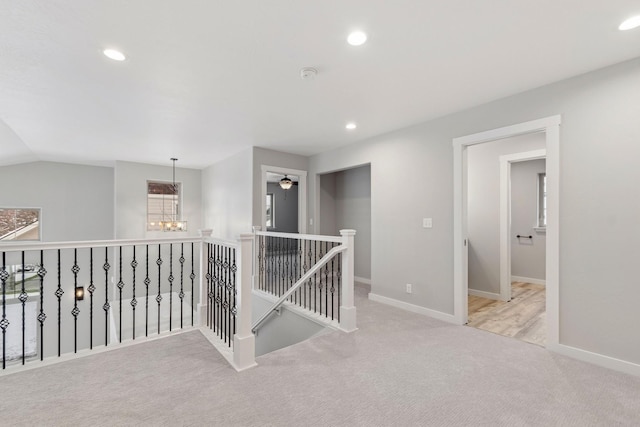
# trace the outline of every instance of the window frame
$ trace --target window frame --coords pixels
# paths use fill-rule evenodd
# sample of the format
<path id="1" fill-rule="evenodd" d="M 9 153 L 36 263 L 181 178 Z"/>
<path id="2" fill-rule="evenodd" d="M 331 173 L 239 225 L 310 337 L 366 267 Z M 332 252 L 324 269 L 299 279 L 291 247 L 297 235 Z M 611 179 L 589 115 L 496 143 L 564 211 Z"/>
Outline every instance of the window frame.
<path id="1" fill-rule="evenodd" d="M 276 225 L 275 218 L 275 196 L 273 192 L 266 194 L 265 205 L 265 219 L 266 217 L 265 224 L 268 229 L 274 229 Z M 268 212 L 269 206 L 271 209 L 271 213 Z"/>
<path id="2" fill-rule="evenodd" d="M 33 239 L 7 239 L 6 237 L 13 233 L 16 234 L 20 230 L 15 228 L 4 235 L 0 236 L 0 243 L 11 242 L 9 243 L 24 242 L 37 242 L 42 241 L 42 213 L 43 209 L 39 207 L 0 207 L 0 211 L 8 210 L 19 211 L 21 210 L 26 211 L 37 211 L 37 220 L 31 223 L 38 223 L 37 227 L 38 233 L 37 238 Z M 21 229 L 27 227 L 32 224 L 26 224 L 28 225 L 21 227 Z M 14 213 L 14 228 L 15 226 L 15 220 L 16 216 Z"/>
<path id="3" fill-rule="evenodd" d="M 536 227 L 541 229 L 545 229 L 547 225 L 546 198 L 546 172 L 542 172 L 537 174 L 537 216 Z"/>
<path id="4" fill-rule="evenodd" d="M 149 232 L 163 231 L 161 227 L 155 223 L 161 221 L 152 220 L 150 219 L 150 215 L 158 216 L 163 214 L 155 212 L 151 214 L 149 205 L 150 195 L 154 195 L 149 193 L 149 185 L 152 184 L 173 185 L 172 181 L 148 179 L 146 181 L 146 231 Z M 175 182 L 177 189 L 176 210 L 175 215 L 172 213 L 167 214 L 167 218 L 162 218 L 162 221 L 180 221 L 183 209 L 183 186 L 182 182 Z"/>

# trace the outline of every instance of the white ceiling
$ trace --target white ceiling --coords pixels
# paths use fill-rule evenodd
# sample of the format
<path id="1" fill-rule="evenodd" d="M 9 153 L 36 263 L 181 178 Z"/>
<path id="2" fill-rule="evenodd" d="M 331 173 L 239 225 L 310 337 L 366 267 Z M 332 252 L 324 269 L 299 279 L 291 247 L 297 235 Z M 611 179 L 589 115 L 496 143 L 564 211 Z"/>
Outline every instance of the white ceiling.
<path id="1" fill-rule="evenodd" d="M 638 0 L 323 0 L 319 1 L 251 0 L 226 1 L 218 0 L 9 0 L 0 2 L 0 164 L 44 160 L 110 165 L 115 159 L 170 165 L 169 157 L 179 157 L 179 166 L 202 168 L 252 145 L 307 155 L 314 154 L 635 57 L 640 56 L 640 29 L 620 33 L 616 28 L 623 19 L 640 13 Z M 369 41 L 359 48 L 348 45 L 344 39 L 353 28 L 368 32 Z M 100 53 L 109 46 L 122 50 L 129 58 L 121 63 L 109 60 Z M 316 67 L 320 73 L 312 82 L 300 78 L 301 67 Z M 356 131 L 345 131 L 347 121 L 358 122 Z"/>

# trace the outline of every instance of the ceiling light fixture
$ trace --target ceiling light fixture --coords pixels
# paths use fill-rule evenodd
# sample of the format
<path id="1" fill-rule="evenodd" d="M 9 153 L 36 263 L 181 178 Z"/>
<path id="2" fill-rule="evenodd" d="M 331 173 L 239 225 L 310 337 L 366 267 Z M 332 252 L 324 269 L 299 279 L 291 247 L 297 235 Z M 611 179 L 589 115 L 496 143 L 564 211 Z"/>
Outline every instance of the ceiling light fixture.
<path id="1" fill-rule="evenodd" d="M 280 187 L 284 190 L 288 190 L 292 187 L 293 183 L 293 182 L 286 174 L 279 182 Z"/>
<path id="2" fill-rule="evenodd" d="M 640 15 L 638 15 L 630 18 L 621 23 L 619 27 L 618 26 L 619 30 L 624 31 L 628 30 L 633 29 L 640 26 Z"/>
<path id="3" fill-rule="evenodd" d="M 359 46 L 363 44 L 367 41 L 367 34 L 361 31 L 356 31 L 349 34 L 347 40 L 350 45 L 357 46 Z"/>
<path id="4" fill-rule="evenodd" d="M 121 52 L 117 50 L 113 49 L 105 49 L 103 52 L 104 55 L 113 60 L 118 61 L 123 61 L 126 59 L 125 55 Z"/>
<path id="5" fill-rule="evenodd" d="M 357 125 L 355 123 L 351 122 L 349 123 L 347 123 L 345 127 L 348 130 L 352 130 L 356 129 Z"/>

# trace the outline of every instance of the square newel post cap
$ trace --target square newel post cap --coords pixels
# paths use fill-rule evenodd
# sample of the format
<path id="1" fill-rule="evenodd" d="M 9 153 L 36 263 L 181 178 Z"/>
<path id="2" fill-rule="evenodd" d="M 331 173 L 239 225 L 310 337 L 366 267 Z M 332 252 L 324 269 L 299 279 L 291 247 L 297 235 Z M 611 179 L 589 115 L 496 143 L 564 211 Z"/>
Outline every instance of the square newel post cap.
<path id="1" fill-rule="evenodd" d="M 356 234 L 356 230 L 352 229 L 344 229 L 339 231 L 342 236 L 353 236 Z"/>
<path id="2" fill-rule="evenodd" d="M 261 231 L 261 226 L 253 226 L 252 228 L 254 233 L 257 232 Z"/>
<path id="3" fill-rule="evenodd" d="M 212 234 L 213 229 L 202 229 L 198 230 L 200 237 L 210 237 Z"/>

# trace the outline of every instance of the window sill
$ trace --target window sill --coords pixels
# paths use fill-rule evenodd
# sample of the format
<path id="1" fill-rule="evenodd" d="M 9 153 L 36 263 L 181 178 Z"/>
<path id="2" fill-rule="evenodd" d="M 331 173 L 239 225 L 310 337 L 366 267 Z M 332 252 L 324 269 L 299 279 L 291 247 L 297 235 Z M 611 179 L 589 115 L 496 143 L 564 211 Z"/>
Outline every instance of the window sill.
<path id="1" fill-rule="evenodd" d="M 545 234 L 546 234 L 546 227 L 535 227 L 533 228 L 536 233 Z"/>

